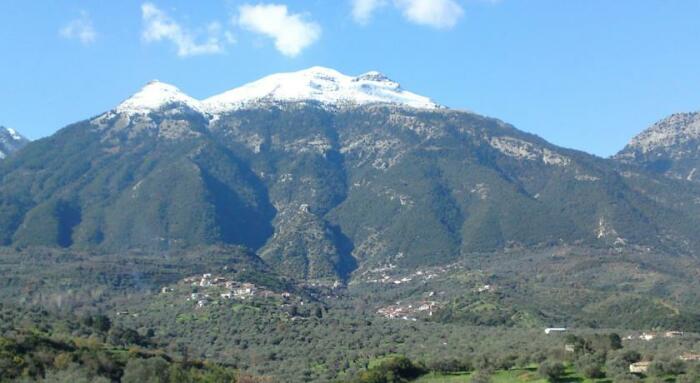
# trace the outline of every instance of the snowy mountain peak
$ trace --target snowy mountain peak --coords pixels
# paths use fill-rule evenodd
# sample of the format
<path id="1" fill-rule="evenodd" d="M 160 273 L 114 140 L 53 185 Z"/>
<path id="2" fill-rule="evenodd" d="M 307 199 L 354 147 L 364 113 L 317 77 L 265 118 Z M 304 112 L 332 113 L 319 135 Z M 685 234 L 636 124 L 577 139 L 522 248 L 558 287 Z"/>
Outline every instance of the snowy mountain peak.
<path id="1" fill-rule="evenodd" d="M 317 66 L 296 72 L 274 74 L 202 101 L 203 108 L 212 113 L 220 113 L 262 103 L 309 101 L 315 101 L 325 105 L 336 106 L 376 104 L 390 104 L 403 105 L 418 108 L 434 109 L 441 107 L 428 98 L 403 90 L 398 83 L 392 81 L 386 76 L 378 72 L 369 72 L 356 77 L 348 76 L 332 69 Z"/>
<path id="2" fill-rule="evenodd" d="M 15 130 L 11 128 L 7 128 L 0 125 L 0 143 L 4 143 L 17 142 L 27 141 L 27 139 L 21 135 Z"/>
<path id="3" fill-rule="evenodd" d="M 159 111 L 171 106 L 184 107 L 189 110 L 205 114 L 214 115 L 260 104 L 312 101 L 328 106 L 352 106 L 372 104 L 387 104 L 402 105 L 416 108 L 431 109 L 442 108 L 427 97 L 422 96 L 403 90 L 399 84 L 380 72 L 372 71 L 356 77 L 349 76 L 329 68 L 316 66 L 296 72 L 274 74 L 201 101 L 187 95 L 172 85 L 155 80 L 150 82 L 138 92 L 117 106 L 115 112 L 130 114 L 146 114 Z"/>
<path id="4" fill-rule="evenodd" d="M 24 146 L 24 145 L 30 141 L 24 137 L 17 132 L 13 129 L 0 126 L 0 159 L 4 159 L 8 155 Z"/>
<path id="5" fill-rule="evenodd" d="M 138 92 L 117 106 L 116 110 L 118 113 L 137 114 L 145 114 L 163 109 L 164 107 L 174 105 L 183 105 L 195 111 L 201 111 L 199 101 L 187 95 L 174 86 L 157 80 L 153 80 L 148 83 Z"/>

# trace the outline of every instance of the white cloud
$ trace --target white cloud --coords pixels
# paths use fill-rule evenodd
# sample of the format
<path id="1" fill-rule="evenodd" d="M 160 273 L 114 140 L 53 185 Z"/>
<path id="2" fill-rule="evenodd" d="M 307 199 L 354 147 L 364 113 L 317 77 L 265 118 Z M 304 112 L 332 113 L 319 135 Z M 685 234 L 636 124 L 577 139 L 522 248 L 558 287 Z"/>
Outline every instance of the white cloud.
<path id="1" fill-rule="evenodd" d="M 366 24 L 370 20 L 373 13 L 379 8 L 387 4 L 386 0 L 352 0 L 352 13 L 353 17 L 358 23 L 362 24 Z"/>
<path id="2" fill-rule="evenodd" d="M 401 11 L 405 19 L 413 23 L 440 29 L 445 29 L 454 27 L 464 12 L 461 6 L 454 0 L 393 0 L 394 7 Z M 376 10 L 388 4 L 388 0 L 352 0 L 352 15 L 355 21 L 361 24 L 365 24 L 369 21 Z M 496 2 L 500 0 L 484 0 L 491 2 Z"/>
<path id="3" fill-rule="evenodd" d="M 453 0 L 395 0 L 396 6 L 402 10 L 405 18 L 414 23 L 441 29 L 454 27 L 463 14 L 463 10 L 460 5 Z"/>
<path id="4" fill-rule="evenodd" d="M 185 28 L 171 18 L 163 11 L 151 3 L 144 3 L 141 7 L 144 26 L 142 36 L 145 42 L 157 42 L 166 40 L 172 42 L 177 48 L 177 56 L 184 57 L 197 55 L 222 53 L 224 50 L 224 42 L 229 43 L 234 43 L 235 39 L 229 31 L 224 31 L 220 23 L 214 22 L 208 24 L 203 32 L 204 37 L 201 41 L 197 41 L 198 34 L 190 30 Z"/>
<path id="5" fill-rule="evenodd" d="M 93 26 L 92 20 L 87 12 L 82 11 L 79 18 L 73 20 L 59 30 L 59 35 L 67 39 L 76 39 L 85 45 L 89 45 L 95 42 L 97 37 L 97 34 Z"/>
<path id="6" fill-rule="evenodd" d="M 283 54 L 292 57 L 296 56 L 304 49 L 319 39 L 321 34 L 321 27 L 316 23 L 311 21 L 307 21 L 304 15 L 289 13 L 286 5 L 268 4 L 260 4 L 258 5 L 244 5 L 239 8 L 238 24 L 244 28 L 250 31 L 261 34 L 274 39 L 276 49 Z"/>

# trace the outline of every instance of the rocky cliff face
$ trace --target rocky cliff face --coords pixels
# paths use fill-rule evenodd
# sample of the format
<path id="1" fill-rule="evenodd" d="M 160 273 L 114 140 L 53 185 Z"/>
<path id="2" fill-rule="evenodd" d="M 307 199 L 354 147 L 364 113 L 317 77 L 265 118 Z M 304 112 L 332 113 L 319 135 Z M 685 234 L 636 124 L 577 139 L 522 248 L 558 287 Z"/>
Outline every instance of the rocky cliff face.
<path id="1" fill-rule="evenodd" d="M 660 173 L 672 178 L 696 182 L 700 180 L 697 173 L 700 168 L 700 113 L 678 113 L 658 122 L 632 139 L 630 143 L 619 153 L 614 157 L 620 161 L 630 164 L 635 164 L 653 172 Z"/>

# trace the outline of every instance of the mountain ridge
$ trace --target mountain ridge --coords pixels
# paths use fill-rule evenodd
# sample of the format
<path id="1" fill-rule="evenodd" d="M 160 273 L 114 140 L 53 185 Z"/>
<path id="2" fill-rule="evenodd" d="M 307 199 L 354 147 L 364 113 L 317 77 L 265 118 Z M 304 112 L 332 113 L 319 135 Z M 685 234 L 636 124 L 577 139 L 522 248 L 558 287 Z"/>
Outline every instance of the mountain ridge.
<path id="1" fill-rule="evenodd" d="M 662 174 L 672 178 L 695 182 L 699 182 L 697 171 L 700 167 L 700 112 L 693 112 L 689 113 L 676 113 L 657 122 L 634 137 L 627 146 L 612 158 L 624 163 L 640 166 L 652 172 Z"/>
<path id="2" fill-rule="evenodd" d="M 116 113 L 145 114 L 158 111 L 170 105 L 179 105 L 196 112 L 213 116 L 248 107 L 253 107 L 257 104 L 267 104 L 309 101 L 332 107 L 352 106 L 374 104 L 390 104 L 416 108 L 435 109 L 442 107 L 425 97 L 403 90 L 400 85 L 379 72 L 373 71 L 354 77 L 345 75 L 332 69 L 317 66 L 295 72 L 273 74 L 213 96 L 200 100 L 190 97 L 175 86 L 155 80 L 151 81 L 138 92 L 119 104 L 115 109 Z"/>
<path id="3" fill-rule="evenodd" d="M 213 116 L 198 107 L 202 104 L 169 85 L 155 82 L 113 110 L 92 119 L 70 125 L 50 137 L 34 142 L 0 166 L 0 244 L 21 247 L 44 246 L 112 251 L 136 249 L 169 250 L 205 245 L 237 245 L 247 247 L 283 274 L 302 279 L 348 279 L 354 270 L 393 265 L 403 267 L 442 264 L 470 254 L 565 244 L 572 246 L 641 249 L 651 248 L 664 253 L 694 253 L 700 246 L 692 231 L 699 221 L 692 213 L 699 209 L 686 202 L 697 194 L 692 187 L 684 191 L 682 202 L 652 173 L 620 171 L 619 162 L 560 147 L 496 119 L 447 108 L 416 108 L 400 103 L 350 104 L 337 108 L 305 100 L 254 103 Z M 371 72 L 364 81 L 387 82 L 383 75 Z"/>

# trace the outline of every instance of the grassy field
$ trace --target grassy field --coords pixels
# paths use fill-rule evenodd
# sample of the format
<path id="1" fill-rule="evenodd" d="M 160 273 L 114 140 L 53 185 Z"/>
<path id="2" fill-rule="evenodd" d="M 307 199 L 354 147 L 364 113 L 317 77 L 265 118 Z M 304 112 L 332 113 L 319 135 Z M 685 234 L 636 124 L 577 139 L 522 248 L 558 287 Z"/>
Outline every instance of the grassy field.
<path id="1" fill-rule="evenodd" d="M 507 371 L 496 371 L 492 377 L 492 383 L 514 383 L 518 382 L 539 383 L 547 383 L 548 381 L 540 376 L 535 369 L 515 369 Z M 420 383 L 469 383 L 471 380 L 471 373 L 466 373 L 443 375 L 431 373 L 422 377 L 415 382 Z M 568 371 L 568 375 L 559 381 L 565 383 L 609 383 L 610 381 L 605 379 L 597 380 L 592 380 L 584 378 L 572 371 Z"/>

